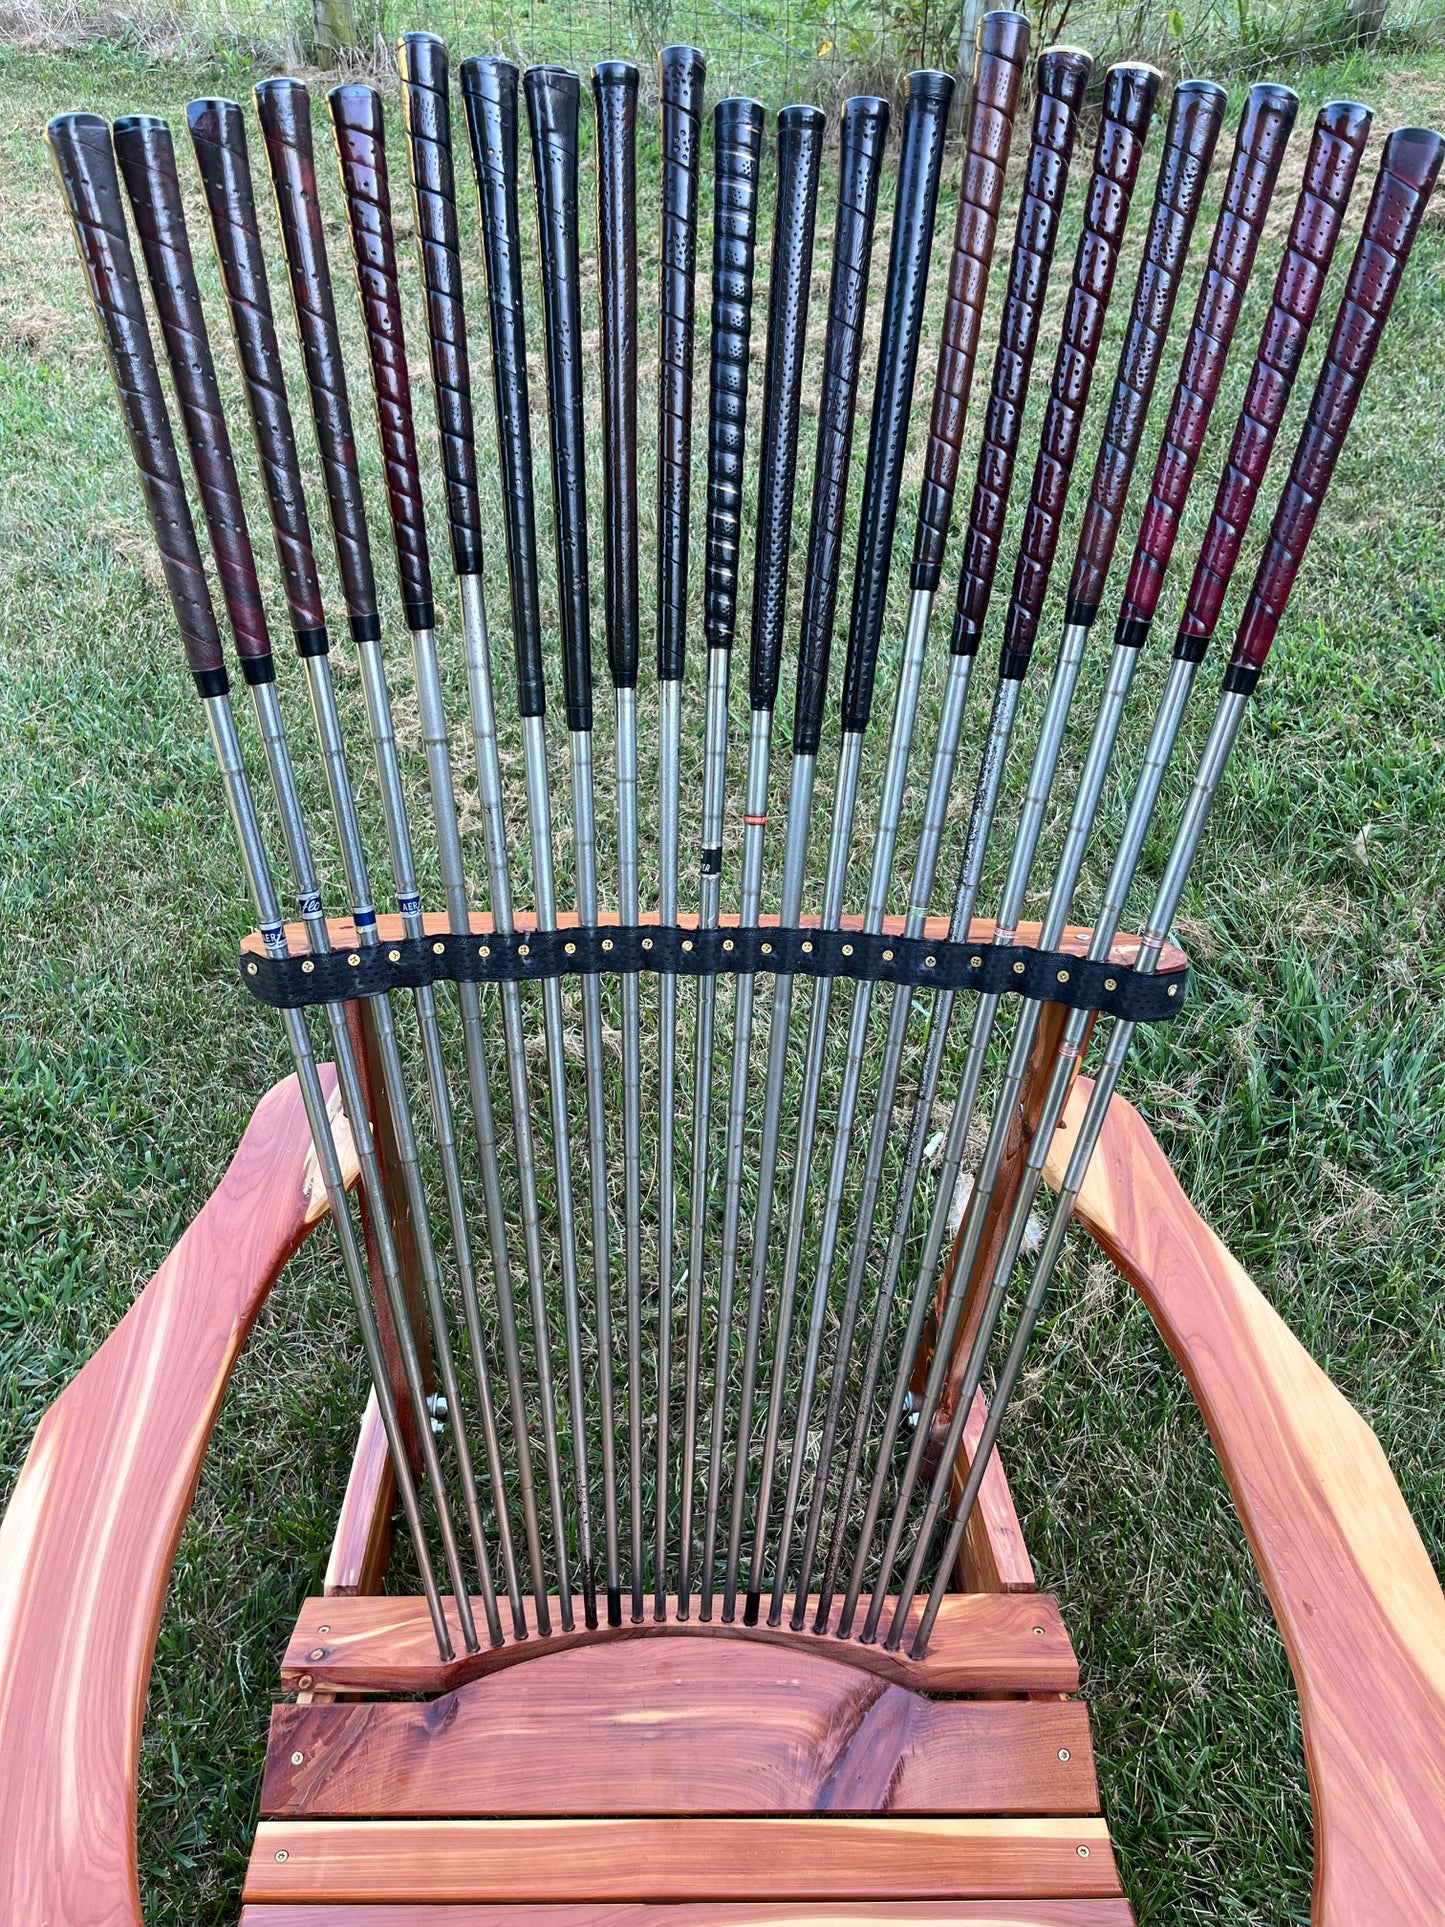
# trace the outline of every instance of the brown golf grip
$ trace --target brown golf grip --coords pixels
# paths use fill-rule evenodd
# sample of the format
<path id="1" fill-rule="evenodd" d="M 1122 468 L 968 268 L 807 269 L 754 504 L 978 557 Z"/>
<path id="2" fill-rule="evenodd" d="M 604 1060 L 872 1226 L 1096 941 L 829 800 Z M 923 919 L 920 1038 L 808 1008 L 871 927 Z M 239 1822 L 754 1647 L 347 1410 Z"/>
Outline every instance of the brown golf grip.
<path id="1" fill-rule="evenodd" d="M 1256 575 L 1224 681 L 1225 690 L 1249 694 L 1255 685 L 1276 634 L 1347 435 L 1445 153 L 1445 139 L 1427 128 L 1404 128 L 1390 134 L 1330 340 L 1283 493 Z"/>
<path id="2" fill-rule="evenodd" d="M 109 125 L 100 117 L 84 113 L 62 115 L 49 122 L 46 137 L 70 218 L 82 268 L 141 483 L 142 492 L 190 670 L 203 697 L 224 694 L 228 684 L 219 634 L 183 483 L 126 229 Z"/>
<path id="3" fill-rule="evenodd" d="M 1103 113 L 1077 253 L 1062 328 L 1004 632 L 1000 675 L 1020 679 L 1030 659 L 1058 541 L 1072 472 L 1128 216 L 1160 78 L 1156 70 L 1141 63 L 1115 65 L 1106 74 Z"/>
<path id="4" fill-rule="evenodd" d="M 241 107 L 229 99 L 208 98 L 189 103 L 187 117 L 192 146 L 206 197 L 213 240 L 221 270 L 291 622 L 302 653 L 323 653 L 326 647 L 324 609 L 259 232 Z"/>
<path id="5" fill-rule="evenodd" d="M 1141 644 L 1152 622 L 1229 353 L 1280 166 L 1298 108 L 1298 98 L 1287 88 L 1266 82 L 1252 88 L 1240 124 L 1225 193 L 1131 567 L 1116 633 L 1117 640 Z"/>
<path id="6" fill-rule="evenodd" d="M 1095 619 L 1115 547 L 1120 522 L 1227 100 L 1224 90 L 1205 80 L 1188 80 L 1175 89 L 1142 261 L 1069 584 L 1066 623 L 1091 625 Z"/>
<path id="7" fill-rule="evenodd" d="M 458 237 L 446 46 L 437 35 L 419 32 L 402 35 L 398 51 L 403 119 L 408 143 L 413 210 L 425 292 L 427 331 L 454 568 L 458 576 L 481 574 L 483 564 L 482 533 L 460 251 Z"/>
<path id="8" fill-rule="evenodd" d="M 353 634 L 359 639 L 376 639 L 380 633 L 372 558 L 315 175 L 310 96 L 302 83 L 286 77 L 259 82 L 253 94 L 268 160 L 306 376 L 311 411 L 326 490 L 340 578 Z"/>
<path id="9" fill-rule="evenodd" d="M 1075 48 L 1055 47 L 1041 55 L 1035 73 L 1035 113 L 987 407 L 968 522 L 951 647 L 955 655 L 976 653 L 993 589 L 1035 353 L 1073 150 L 1077 119 L 1092 68 L 1091 56 Z"/>
<path id="10" fill-rule="evenodd" d="M 985 15 L 980 25 L 959 204 L 943 318 L 934 395 L 911 574 L 912 589 L 936 591 L 953 508 L 964 431 L 1015 117 L 1031 35 L 1023 14 L 998 9 Z"/>
<path id="11" fill-rule="evenodd" d="M 327 95 L 347 206 L 359 297 L 366 333 L 390 514 L 406 625 L 411 632 L 435 627 L 432 584 L 392 229 L 382 97 L 373 87 L 346 83 Z"/>
<path id="12" fill-rule="evenodd" d="M 1324 105 L 1319 113 L 1287 242 L 1228 458 L 1221 475 L 1210 522 L 1189 591 L 1175 646 L 1176 658 L 1200 661 L 1211 641 L 1313 325 L 1373 118 L 1369 109 L 1348 101 Z"/>
<path id="13" fill-rule="evenodd" d="M 248 680 L 267 680 L 274 674 L 271 645 L 227 427 L 225 421 L 184 218 L 170 130 L 165 122 L 149 115 L 118 119 L 112 131 L 115 152 L 141 245 L 225 604 L 237 651 Z"/>

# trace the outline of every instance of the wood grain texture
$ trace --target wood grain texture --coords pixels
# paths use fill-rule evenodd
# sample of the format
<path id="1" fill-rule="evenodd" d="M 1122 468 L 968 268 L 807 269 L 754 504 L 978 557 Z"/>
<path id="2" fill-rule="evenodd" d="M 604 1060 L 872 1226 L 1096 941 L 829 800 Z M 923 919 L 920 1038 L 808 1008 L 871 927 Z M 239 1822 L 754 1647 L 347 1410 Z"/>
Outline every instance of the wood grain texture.
<path id="1" fill-rule="evenodd" d="M 124 1318 L 44 1416 L 0 1528 L 0 1918 L 19 1927 L 42 1923 L 137 1927 L 136 1781 L 145 1699 L 166 1584 L 215 1418 L 235 1360 L 281 1268 L 328 1208 L 295 1080 L 278 1084 L 259 1104 L 223 1180 Z M 349 1175 L 355 1176 L 350 1135 L 338 1120 L 335 1134 Z"/>
<path id="2" fill-rule="evenodd" d="M 254 1904 L 243 1908 L 239 1927 L 891 1927 L 1103 1927 L 1134 1927 L 1134 1916 L 1126 1900 L 1035 1899 L 1018 1902 L 963 1902 L 874 1905 L 844 1902 L 821 1905 L 738 1905 L 730 1903 L 661 1904 L 594 1903 L 510 1905 L 346 1904 Z"/>
<path id="3" fill-rule="evenodd" d="M 995 1448 L 985 1469 L 975 1509 L 961 1549 L 954 1582 L 965 1592 L 1035 1592 L 1036 1579 L 1001 1458 Z M 987 1403 L 980 1392 L 976 1395 L 966 1424 L 955 1477 L 965 1479 L 987 1418 Z"/>
<path id="4" fill-rule="evenodd" d="M 1315 1820 L 1314 1921 L 1317 1927 L 1410 1927 L 1445 1921 L 1445 1597 L 1374 1433 L 1316 1365 L 1187 1199 L 1138 1112 L 1115 1096 L 1079 1200 L 1078 1215 L 1090 1234 L 1136 1288 L 1185 1375 L 1206 1422 L 1284 1640 L 1297 1687 Z M 1046 1175 L 1058 1185 L 1090 1086 L 1080 1079 Z"/>
<path id="5" fill-rule="evenodd" d="M 365 1407 L 323 1584 L 324 1596 L 381 1593 L 391 1551 L 396 1500 L 396 1480 L 374 1386 Z"/>
<path id="6" fill-rule="evenodd" d="M 470 1680 L 564 1649 L 662 1639 L 694 1639 L 752 1644 L 817 1653 L 915 1690 L 938 1693 L 1075 1693 L 1078 1689 L 1078 1663 L 1052 1596 L 1036 1594 L 951 1594 L 945 1600 L 924 1660 L 912 1660 L 905 1651 L 886 1653 L 880 1645 L 781 1628 L 689 1620 L 586 1629 L 579 1600 L 575 1603 L 576 1630 L 518 1642 L 509 1635 L 503 1647 L 466 1654 L 457 1629 L 454 1659 L 441 1662 L 424 1601 L 417 1597 L 311 1598 L 304 1603 L 281 1663 L 283 1691 L 323 1689 L 392 1694 L 433 1694 L 453 1690 Z"/>
<path id="7" fill-rule="evenodd" d="M 1078 1702 L 932 1700 L 817 1654 L 713 1641 L 672 1640 L 564 1650 L 426 1702 L 277 1706 L 273 1712 L 260 1804 L 263 1817 L 519 1817 L 768 1813 L 1085 1814 L 1099 1811 L 1086 1708 Z"/>
<path id="8" fill-rule="evenodd" d="M 246 1901 L 315 1899 L 372 1901 L 767 1900 L 1113 1897 L 1121 1891 L 1106 1827 L 1099 1819 L 776 1819 L 264 1821 L 260 1824 L 244 1887 Z"/>

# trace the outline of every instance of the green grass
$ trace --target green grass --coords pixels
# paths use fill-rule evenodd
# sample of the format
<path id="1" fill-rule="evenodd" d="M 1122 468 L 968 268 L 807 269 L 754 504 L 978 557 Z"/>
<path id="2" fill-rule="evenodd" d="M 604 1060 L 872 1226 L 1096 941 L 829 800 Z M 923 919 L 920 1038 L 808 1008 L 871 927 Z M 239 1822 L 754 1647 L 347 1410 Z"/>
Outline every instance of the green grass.
<path id="1" fill-rule="evenodd" d="M 248 919 L 206 744 L 151 565 L 132 472 L 41 146 L 44 119 L 65 106 L 178 113 L 193 92 L 245 89 L 245 72 L 169 66 L 116 46 L 44 60 L 0 54 L 0 911 L 9 969 L 0 1040 L 0 1172 L 6 1287 L 0 1295 L 0 1492 L 7 1492 L 42 1410 L 119 1317 L 217 1177 L 256 1097 L 286 1069 L 278 1026 L 237 994 L 231 958 Z M 1140 1044 L 1128 1078 L 1189 1192 L 1313 1352 L 1376 1427 L 1437 1563 L 1445 1553 L 1442 1213 L 1445 767 L 1445 233 L 1436 214 L 1426 231 L 1270 670 L 1247 726 L 1177 928 L 1197 967 L 1186 1018 Z M 1079 1249 L 1058 1287 L 1009 1430 L 1008 1463 L 1041 1581 L 1059 1593 L 1085 1667 L 1107 1809 L 1140 1920 L 1152 1923 L 1305 1921 L 1311 1838 L 1296 1705 L 1282 1651 L 1198 1415 L 1141 1308 L 1108 1267 Z M 364 1388 L 344 1295 L 324 1238 L 289 1271 L 241 1362 L 181 1549 L 161 1635 L 144 1748 L 140 1841 L 149 1918 L 191 1923 L 232 1918 L 255 1810 L 266 1711 L 295 1601 L 318 1585 Z M 1306 107 L 1343 92 L 1381 104 L 1379 128 L 1445 114 L 1445 59 L 1384 56 L 1294 75 Z M 1121 767 L 1129 769 L 1165 665 L 1147 656 Z M 904 611 L 900 556 L 879 683 L 880 732 Z M 1214 475 L 1245 377 L 1236 365 L 1221 400 L 1205 474 Z M 1116 313 L 1082 446 L 1093 450 L 1120 328 Z M 499 545 L 491 563 L 499 674 L 506 659 Z M 1191 559 L 1209 502 L 1201 486 L 1179 552 Z M 442 630 L 455 715 L 462 714 L 454 631 Z M 935 653 L 919 741 L 930 742 L 942 650 Z M 289 663 L 282 687 L 299 740 L 305 708 Z M 694 653 L 688 684 L 691 754 L 702 711 Z M 1242 362 L 1263 310 L 1259 287 L 1240 330 Z M 368 409 L 354 396 L 374 490 Z M 342 664 L 342 701 L 354 723 L 358 692 Z M 504 715 L 504 752 L 517 768 L 516 720 Z M 415 727 L 404 731 L 412 780 L 420 785 Z M 398 662 L 399 711 L 408 718 L 409 676 Z M 1127 798 L 1121 781 L 1107 803 L 1115 827 Z M 338 279 L 344 243 L 330 209 Z"/>

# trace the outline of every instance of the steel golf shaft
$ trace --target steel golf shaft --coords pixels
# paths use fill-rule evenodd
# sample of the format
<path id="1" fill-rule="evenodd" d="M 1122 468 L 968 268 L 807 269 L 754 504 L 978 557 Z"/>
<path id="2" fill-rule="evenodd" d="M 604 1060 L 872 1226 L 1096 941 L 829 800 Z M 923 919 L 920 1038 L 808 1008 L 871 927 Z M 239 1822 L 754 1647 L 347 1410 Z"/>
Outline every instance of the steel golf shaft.
<path id="1" fill-rule="evenodd" d="M 824 928 L 836 928 L 841 921 L 862 744 L 870 720 L 934 228 L 952 77 L 922 71 L 909 77 L 880 350 L 864 479 L 842 702 L 842 747 L 824 902 Z M 868 909 L 876 928 L 881 924 L 913 725 L 926 624 L 913 623 L 896 705 L 885 794 Z M 782 1293 L 794 1296 L 801 1253 L 801 1214 L 805 1203 L 825 1050 L 831 978 L 815 982 Z M 820 1360 L 827 1281 L 842 1191 L 836 1158 L 825 1205 L 817 1277 L 810 1313 L 795 1441 L 804 1441 Z M 780 1619 L 803 1467 L 803 1451 L 794 1442 L 784 1499 L 769 1623 Z M 765 1543 L 782 1387 L 782 1352 L 775 1354 L 758 1523 L 758 1545 Z M 838 1121 L 838 1146 L 850 1135 L 862 1047 L 850 1052 Z"/>
<path id="2" fill-rule="evenodd" d="M 578 921 L 581 927 L 596 926 L 598 912 L 594 804 L 591 755 L 593 723 L 583 410 L 580 277 L 578 255 L 578 128 L 580 85 L 576 75 L 559 68 L 530 68 L 524 81 L 536 183 L 542 270 L 551 458 L 565 705 L 570 747 Z M 612 1373 L 612 1348 L 601 985 L 591 973 L 581 983 L 583 1015 L 603 1486 L 608 1624 L 621 1624 L 620 1547 Z"/>
<path id="3" fill-rule="evenodd" d="M 424 293 L 429 357 L 453 563 L 458 582 L 469 693 L 485 678 L 485 696 L 471 700 L 475 737 L 492 736 L 490 668 L 484 591 L 481 518 L 457 220 L 446 45 L 435 35 L 412 32 L 399 38 L 398 58 L 415 227 Z M 549 1630 L 550 1612 L 528 1423 L 520 1340 L 507 1242 L 499 1156 L 490 1081 L 486 1069 L 478 988 L 458 985 L 470 1092 L 477 1132 L 504 1365 L 517 1457 L 517 1474 L 539 1630 Z M 480 784 L 489 876 L 506 867 L 506 842 L 498 789 Z M 448 889 L 448 904 L 469 917 L 462 888 Z"/>
<path id="4" fill-rule="evenodd" d="M 796 927 L 800 917 L 814 784 L 836 604 L 876 200 L 889 117 L 885 101 L 861 95 L 844 103 L 840 133 L 840 182 L 833 250 L 823 378 L 803 599 L 793 735 L 793 754 L 780 906 L 780 927 Z M 782 973 L 774 979 L 760 1149 L 757 1211 L 754 1227 L 723 1612 L 724 1621 L 733 1619 L 740 1571 L 754 1400 L 760 1371 L 764 1294 L 783 1103 L 792 992 L 792 977 Z M 787 1351 L 792 1307 L 779 1303 L 774 1352 Z M 756 1619 L 759 1595 L 752 1589 L 745 1611 L 750 1623 Z M 757 1499 L 760 1514 L 765 1502 L 765 1486 Z"/>
<path id="5" fill-rule="evenodd" d="M 715 191 L 704 610 L 707 654 L 702 841 L 700 857 L 699 929 L 716 929 L 720 910 L 729 685 L 740 549 L 758 186 L 765 112 L 755 100 L 731 99 L 718 102 L 714 119 Z M 679 1499 L 678 1619 L 688 1618 L 691 1592 L 697 1435 L 700 1416 L 704 1253 L 707 1213 L 716 977 L 699 977 L 695 1041 L 683 1420 Z"/>
<path id="6" fill-rule="evenodd" d="M 773 243 L 753 591 L 749 697 L 751 721 L 746 786 L 739 919 L 741 927 L 756 927 L 760 911 L 773 712 L 779 683 L 791 543 L 798 432 L 818 184 L 826 119 L 816 107 L 792 106 L 779 113 L 777 211 Z M 733 1311 L 740 1233 L 743 1153 L 755 980 L 750 972 L 736 977 L 732 1072 L 728 1108 L 715 1361 L 699 1613 L 705 1621 L 712 1615 Z"/>
<path id="7" fill-rule="evenodd" d="M 609 667 L 614 688 L 618 838 L 619 913 L 624 926 L 639 922 L 636 690 L 639 654 L 637 450 L 637 283 L 635 122 L 639 75 L 629 63 L 607 62 L 594 69 L 592 82 L 597 134 L 598 248 L 604 451 L 604 611 Z M 641 1100 L 640 992 L 638 975 L 630 972 L 622 977 L 624 1263 L 626 1307 L 631 1620 L 641 1622 L 644 1608 L 642 1347 Z M 656 1611 L 663 1617 L 662 1541 L 666 1505 L 659 1507 Z M 678 62 L 664 55 L 664 102 Z M 658 1456 L 658 1491 L 665 1494 L 664 1460 Z M 658 1425 L 666 1431 L 661 1399 Z"/>

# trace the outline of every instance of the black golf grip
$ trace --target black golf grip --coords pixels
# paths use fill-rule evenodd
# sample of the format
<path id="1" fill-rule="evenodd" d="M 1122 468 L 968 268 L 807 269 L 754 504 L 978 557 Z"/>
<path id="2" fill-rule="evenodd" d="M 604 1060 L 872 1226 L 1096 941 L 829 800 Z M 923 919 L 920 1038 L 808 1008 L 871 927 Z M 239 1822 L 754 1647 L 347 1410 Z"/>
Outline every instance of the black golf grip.
<path id="1" fill-rule="evenodd" d="M 1075 48 L 1052 48 L 1039 57 L 1035 74 L 1035 113 L 1002 314 L 966 535 L 951 647 L 954 654 L 976 654 L 993 589 L 1042 314 L 1050 276 L 1078 118 L 1092 67 L 1090 56 Z"/>
<path id="2" fill-rule="evenodd" d="M 432 629 L 436 620 L 391 218 L 382 98 L 375 88 L 350 82 L 330 90 L 328 101 L 348 214 L 358 293 L 365 327 L 391 523 L 406 624 L 410 631 Z"/>
<path id="3" fill-rule="evenodd" d="M 1274 292 L 1228 457 L 1220 477 L 1211 518 L 1189 590 L 1175 646 L 1176 658 L 1199 661 L 1212 639 L 1316 315 L 1373 118 L 1369 109 L 1352 102 L 1333 102 L 1320 108 L 1287 242 L 1278 269 Z"/>
<path id="4" fill-rule="evenodd" d="M 615 689 L 628 691 L 637 685 L 640 644 L 638 586 L 636 116 L 639 75 L 635 65 L 608 61 L 595 67 L 592 78 L 597 148 L 599 285 L 604 449 L 604 600 L 609 667 Z"/>
<path id="5" fill-rule="evenodd" d="M 814 481 L 803 593 L 793 736 L 794 755 L 816 755 L 820 743 L 845 525 L 852 442 L 877 197 L 889 122 L 888 104 L 879 97 L 856 96 L 843 103 L 840 134 L 840 187 L 834 238 Z"/>
<path id="6" fill-rule="evenodd" d="M 546 708 L 541 644 L 531 442 L 517 192 L 517 113 L 518 71 L 512 63 L 493 55 L 464 60 L 460 73 L 479 198 L 486 278 L 519 711 L 523 718 L 542 715 Z"/>
<path id="7" fill-rule="evenodd" d="M 998 9 L 985 15 L 980 24 L 972 85 L 960 197 L 941 332 L 936 379 L 910 582 L 914 590 L 936 591 L 953 508 L 963 438 L 1016 113 L 1031 35 L 1023 14 Z"/>
<path id="8" fill-rule="evenodd" d="M 221 643 L 185 491 L 126 230 L 109 124 L 94 114 L 59 115 L 48 124 L 46 138 L 66 204 L 103 348 L 110 368 L 189 669 L 202 696 L 222 695 L 228 686 Z"/>
<path id="9" fill-rule="evenodd" d="M 1152 622 L 1229 353 L 1279 169 L 1298 108 L 1297 95 L 1278 85 L 1263 83 L 1252 88 L 1241 121 L 1219 217 L 1132 562 L 1115 639 L 1141 644 Z"/>
<path id="10" fill-rule="evenodd" d="M 427 333 L 454 568 L 458 576 L 481 574 L 483 563 L 482 532 L 461 259 L 459 251 L 446 46 L 435 34 L 416 32 L 401 35 L 398 48 L 402 112 L 408 147 L 412 201 L 425 293 Z"/>
<path id="11" fill-rule="evenodd" d="M 1286 483 L 1253 584 L 1224 681 L 1225 690 L 1252 692 L 1274 639 L 1338 461 L 1445 154 L 1445 139 L 1429 129 L 1404 127 L 1390 134 L 1335 323 Z"/>
<path id="12" fill-rule="evenodd" d="M 864 730 L 870 717 L 878 651 L 882 633 L 903 465 L 906 456 L 915 375 L 949 108 L 954 87 L 951 75 L 923 70 L 908 76 L 903 133 L 867 460 L 860 509 L 859 539 L 842 694 L 842 729 L 846 734 Z"/>
<path id="13" fill-rule="evenodd" d="M 663 48 L 659 61 L 662 155 L 658 365 L 659 412 L 657 532 L 657 656 L 659 680 L 677 681 L 683 675 L 688 574 L 697 215 L 702 130 L 701 117 L 706 64 L 702 54 L 688 45 Z"/>
<path id="14" fill-rule="evenodd" d="M 315 175 L 309 93 L 299 81 L 283 78 L 260 82 L 253 91 L 277 208 L 342 586 L 354 637 L 375 639 L 380 633 L 372 558 Z"/>
<path id="15" fill-rule="evenodd" d="M 707 647 L 731 647 L 734 634 L 740 549 L 758 190 L 765 114 L 760 102 L 734 97 L 718 102 L 714 116 L 715 190 L 709 400 L 708 475 L 704 591 L 704 624 Z"/>
<path id="16" fill-rule="evenodd" d="M 1173 96 L 1143 255 L 1068 588 L 1066 623 L 1093 624 L 1116 546 L 1119 526 L 1226 104 L 1224 89 L 1197 78 L 1180 83 Z"/>
<path id="17" fill-rule="evenodd" d="M 248 680 L 267 680 L 274 674 L 271 643 L 189 244 L 169 126 L 152 116 L 129 116 L 115 122 L 112 131 L 114 150 L 140 241 L 226 609 L 238 656 Z"/>
<path id="18" fill-rule="evenodd" d="M 1120 63 L 1106 73 L 1103 114 L 1072 277 L 1005 624 L 1000 675 L 1021 679 L 1030 659 L 1060 533 L 1067 496 L 1135 184 L 1160 79 L 1158 72 L 1145 64 Z"/>
<path id="19" fill-rule="evenodd" d="M 549 401 L 549 426 L 565 706 L 568 731 L 590 731 L 593 725 L 591 674 L 582 350 L 578 245 L 578 129 L 580 82 L 575 74 L 557 67 L 532 67 L 524 77 L 536 186 L 544 307 L 544 328 Z"/>
<path id="20" fill-rule="evenodd" d="M 818 108 L 798 105 L 784 108 L 778 117 L 777 204 L 771 265 L 754 567 L 749 700 L 752 711 L 773 711 L 779 682 L 783 631 L 789 602 L 789 572 L 803 366 L 811 284 L 817 194 L 826 119 Z"/>
<path id="21" fill-rule="evenodd" d="M 189 103 L 186 112 L 192 146 L 207 203 L 212 237 L 220 267 L 292 626 L 302 653 L 325 653 L 327 646 L 324 607 L 261 242 L 249 164 L 243 114 L 238 102 L 208 97 Z"/>

